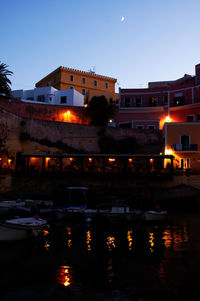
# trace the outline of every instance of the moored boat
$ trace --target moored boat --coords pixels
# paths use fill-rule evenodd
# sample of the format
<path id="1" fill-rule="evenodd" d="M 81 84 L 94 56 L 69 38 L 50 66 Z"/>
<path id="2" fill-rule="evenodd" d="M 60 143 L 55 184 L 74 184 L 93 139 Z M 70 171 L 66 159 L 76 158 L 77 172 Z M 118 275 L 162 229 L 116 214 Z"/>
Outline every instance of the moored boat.
<path id="1" fill-rule="evenodd" d="M 145 221 L 162 221 L 166 219 L 167 215 L 167 211 L 163 210 L 159 211 L 151 210 L 149 211 L 147 211 L 143 212 L 143 217 Z"/>
<path id="2" fill-rule="evenodd" d="M 18 201 L 19 200 L 14 201 L 16 200 L 12 200 L 8 201 L 4 201 L 0 202 L 0 214 L 1 216 L 6 214 L 11 210 L 9 209 L 14 208 L 18 206 L 25 206 L 25 202 L 24 202 L 20 200 Z"/>
<path id="3" fill-rule="evenodd" d="M 35 217 L 21 218 L 12 219 L 3 221 L 0 224 L 0 241 L 16 241 L 26 239 L 32 237 L 36 237 L 44 228 L 48 226 L 47 221 L 36 216 Z"/>

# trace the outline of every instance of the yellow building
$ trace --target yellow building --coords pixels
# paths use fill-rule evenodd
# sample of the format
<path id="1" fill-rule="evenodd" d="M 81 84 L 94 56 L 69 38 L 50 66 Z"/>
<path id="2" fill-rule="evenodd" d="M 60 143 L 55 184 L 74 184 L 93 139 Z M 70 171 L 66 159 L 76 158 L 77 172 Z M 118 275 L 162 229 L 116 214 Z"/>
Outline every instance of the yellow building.
<path id="1" fill-rule="evenodd" d="M 109 103 L 115 103 L 118 99 L 118 95 L 115 91 L 115 84 L 117 81 L 117 79 L 105 76 L 95 74 L 94 72 L 87 72 L 60 66 L 59 68 L 58 68 L 36 83 L 36 87 L 40 87 L 51 86 L 59 90 L 72 89 L 76 90 L 85 96 L 85 103 L 91 100 L 92 96 L 99 96 L 104 95 L 107 99 Z"/>
<path id="2" fill-rule="evenodd" d="M 200 129 L 200 123 L 196 122 L 187 122 L 185 123 L 165 123 L 164 129 L 165 143 L 165 154 L 172 154 L 175 158 L 174 162 L 174 166 L 181 170 L 190 169 L 194 172 L 200 173 L 200 135 L 199 137 Z"/>

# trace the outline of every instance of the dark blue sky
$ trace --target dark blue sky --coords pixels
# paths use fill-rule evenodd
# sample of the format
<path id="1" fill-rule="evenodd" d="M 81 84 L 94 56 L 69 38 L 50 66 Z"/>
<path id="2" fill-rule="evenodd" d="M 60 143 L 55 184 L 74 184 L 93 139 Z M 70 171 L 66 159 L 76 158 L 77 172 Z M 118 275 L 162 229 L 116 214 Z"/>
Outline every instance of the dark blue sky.
<path id="1" fill-rule="evenodd" d="M 194 65 L 200 63 L 200 41 L 199 37 L 200 27 L 200 0 L 170 0 L 166 1 L 160 0 L 103 0 L 99 1 L 93 0 L 8 0 L 10 1 L 0 0 L 1 13 L 0 24 L 0 60 L 9 65 L 9 69 L 15 73 L 12 77 L 13 89 L 32 89 L 36 82 L 59 66 L 65 66 L 87 71 L 95 66 L 96 73 L 116 77 L 121 87 L 146 87 L 149 81 L 177 79 L 186 73 L 194 74 Z M 125 17 L 124 21 L 120 22 L 123 15 Z"/>

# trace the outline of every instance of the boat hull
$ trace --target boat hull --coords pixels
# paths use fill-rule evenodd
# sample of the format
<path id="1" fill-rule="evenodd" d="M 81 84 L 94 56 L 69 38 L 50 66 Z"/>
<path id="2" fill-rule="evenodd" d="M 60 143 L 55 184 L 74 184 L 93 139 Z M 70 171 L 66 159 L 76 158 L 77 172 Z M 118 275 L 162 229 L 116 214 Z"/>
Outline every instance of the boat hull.
<path id="1" fill-rule="evenodd" d="M 145 212 L 144 213 L 144 220 L 149 221 L 161 221 L 165 220 L 167 216 L 167 212 L 165 211 L 155 212 L 157 211 L 147 211 Z"/>

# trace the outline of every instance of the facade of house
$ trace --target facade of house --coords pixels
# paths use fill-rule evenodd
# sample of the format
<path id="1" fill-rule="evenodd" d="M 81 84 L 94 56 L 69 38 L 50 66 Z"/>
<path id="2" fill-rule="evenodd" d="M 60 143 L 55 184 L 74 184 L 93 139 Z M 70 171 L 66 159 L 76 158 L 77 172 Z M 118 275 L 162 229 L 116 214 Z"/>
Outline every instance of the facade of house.
<path id="1" fill-rule="evenodd" d="M 187 169 L 192 169 L 193 173 L 194 172 L 200 173 L 200 140 L 199 136 L 200 130 L 200 123 L 196 122 L 191 122 L 175 123 L 165 123 L 164 128 L 164 136 L 165 140 L 164 153 L 169 155 L 174 155 L 175 159 L 174 162 L 175 167 L 182 170 Z"/>
<path id="2" fill-rule="evenodd" d="M 103 95 L 107 98 L 110 103 L 114 102 L 118 99 L 118 95 L 115 91 L 115 84 L 117 81 L 117 79 L 97 74 L 91 71 L 87 72 L 65 67 L 60 67 L 55 70 L 36 83 L 36 88 L 42 87 L 51 86 L 59 90 L 74 89 L 83 95 L 85 99 L 85 103 L 91 100 L 92 96 L 99 96 Z"/>
<path id="3" fill-rule="evenodd" d="M 49 87 L 36 88 L 31 90 L 13 90 L 12 92 L 12 96 L 17 99 L 19 99 L 25 102 L 41 104 L 57 105 L 68 106 L 76 106 L 83 107 L 84 105 L 84 96 L 75 90 L 74 89 L 62 90 L 61 91 L 49 86 Z"/>
<path id="4" fill-rule="evenodd" d="M 192 122 L 200 120 L 200 64 L 195 66 L 195 75 L 193 76 L 186 74 L 181 78 L 173 81 L 157 82 L 150 82 L 147 89 L 119 89 L 119 110 L 116 114 L 115 121 L 118 127 L 129 127 L 142 129 L 162 129 L 165 122 L 171 121 L 174 122 Z"/>

